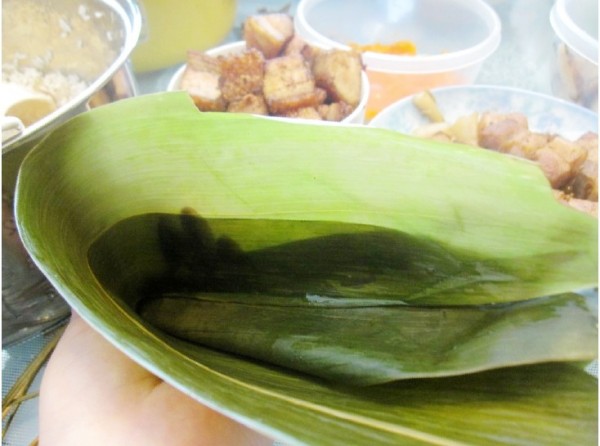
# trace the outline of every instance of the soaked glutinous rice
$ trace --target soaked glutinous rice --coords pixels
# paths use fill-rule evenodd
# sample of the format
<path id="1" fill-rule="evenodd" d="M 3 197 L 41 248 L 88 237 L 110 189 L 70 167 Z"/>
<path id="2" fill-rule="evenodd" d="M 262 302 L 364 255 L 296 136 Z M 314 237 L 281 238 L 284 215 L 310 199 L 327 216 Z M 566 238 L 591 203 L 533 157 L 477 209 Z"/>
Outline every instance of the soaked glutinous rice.
<path id="1" fill-rule="evenodd" d="M 2 64 L 2 79 L 4 83 L 17 84 L 50 95 L 58 108 L 63 105 L 83 91 L 84 91 L 88 84 L 76 74 L 67 74 L 57 71 L 44 72 L 39 69 L 31 67 L 25 67 L 19 68 L 17 64 Z"/>
<path id="2" fill-rule="evenodd" d="M 110 66 L 117 56 L 125 37 L 121 29 L 121 20 L 101 2 L 88 0 L 4 0 L 2 16 L 2 82 L 9 85 L 16 84 L 52 97 L 57 107 L 62 106 L 79 95 Z"/>

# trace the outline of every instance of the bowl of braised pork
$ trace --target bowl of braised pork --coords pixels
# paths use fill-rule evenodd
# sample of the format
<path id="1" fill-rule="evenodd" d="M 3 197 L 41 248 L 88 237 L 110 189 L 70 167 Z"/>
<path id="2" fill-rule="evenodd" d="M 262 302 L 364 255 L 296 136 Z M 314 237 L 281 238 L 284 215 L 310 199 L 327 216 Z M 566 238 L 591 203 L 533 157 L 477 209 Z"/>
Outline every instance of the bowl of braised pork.
<path id="1" fill-rule="evenodd" d="M 168 85 L 168 91 L 184 90 L 188 92 L 200 111 L 250 113 L 256 115 L 317 121 L 363 124 L 366 104 L 369 94 L 369 84 L 363 66 L 360 54 L 350 51 L 323 48 L 307 44 L 304 40 L 295 35 L 292 18 L 283 12 L 249 16 L 243 24 L 243 40 L 230 43 L 206 51 L 188 50 L 186 63 L 177 70 Z"/>
<path id="2" fill-rule="evenodd" d="M 598 216 L 598 155 L 598 116 L 595 112 L 565 100 L 535 92 L 509 87 L 473 85 L 465 86 L 443 87 L 421 92 L 390 105 L 370 122 L 371 126 L 393 129 L 406 134 L 469 145 L 475 148 L 495 151 L 504 156 L 510 156 L 537 164 L 548 180 L 549 185 L 558 200 L 587 213 Z"/>

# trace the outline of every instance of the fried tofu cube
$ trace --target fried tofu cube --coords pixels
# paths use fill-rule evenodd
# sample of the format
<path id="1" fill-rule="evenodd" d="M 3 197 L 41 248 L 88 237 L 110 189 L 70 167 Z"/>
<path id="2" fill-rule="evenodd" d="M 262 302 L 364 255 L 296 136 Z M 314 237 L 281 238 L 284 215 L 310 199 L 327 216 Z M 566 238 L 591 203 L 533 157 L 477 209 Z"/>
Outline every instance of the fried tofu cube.
<path id="1" fill-rule="evenodd" d="M 263 84 L 265 59 L 261 52 L 251 48 L 239 53 L 234 53 L 218 57 L 220 66 L 221 77 L 220 80 L 220 86 L 224 99 L 228 102 L 232 102 L 241 99 L 246 95 L 259 93 L 262 90 Z"/>
<path id="2" fill-rule="evenodd" d="M 248 113 L 262 115 L 268 115 L 268 109 L 264 97 L 260 94 L 248 94 L 236 101 L 230 103 L 227 109 L 228 112 L 241 113 Z"/>
<path id="3" fill-rule="evenodd" d="M 180 88 L 188 92 L 196 106 L 203 111 L 224 111 L 227 105 L 220 88 L 220 68 L 218 62 L 215 58 L 196 51 L 188 51 L 187 64 L 180 82 Z"/>
<path id="4" fill-rule="evenodd" d="M 297 55 L 283 56 L 266 61 L 265 70 L 263 92 L 269 109 L 272 114 L 283 115 L 288 113 L 293 110 L 305 107 L 313 107 L 319 104 L 322 97 L 316 90 L 314 78 L 308 65 L 303 58 Z"/>
<path id="5" fill-rule="evenodd" d="M 268 59 L 273 58 L 279 55 L 288 41 L 294 36 L 294 28 L 292 19 L 289 15 L 282 13 L 269 13 L 271 14 L 256 15 L 248 17 L 243 24 L 243 37 L 248 47 L 258 49 Z"/>
<path id="6" fill-rule="evenodd" d="M 362 63 L 360 54 L 352 51 L 336 50 L 318 51 L 314 57 L 312 68 L 315 79 L 316 85 L 326 90 L 329 96 L 333 102 L 343 101 L 353 107 L 357 106 L 361 97 L 361 83 Z"/>

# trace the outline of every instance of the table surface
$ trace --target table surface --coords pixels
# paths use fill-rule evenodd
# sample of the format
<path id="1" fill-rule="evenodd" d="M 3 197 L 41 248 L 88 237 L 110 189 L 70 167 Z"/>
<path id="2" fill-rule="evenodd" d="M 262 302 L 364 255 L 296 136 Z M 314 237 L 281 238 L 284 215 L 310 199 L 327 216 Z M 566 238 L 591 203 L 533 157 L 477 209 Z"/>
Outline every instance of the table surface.
<path id="1" fill-rule="evenodd" d="M 549 64 L 552 59 L 555 38 L 548 19 L 553 0 L 486 0 L 500 15 L 502 23 L 502 42 L 497 50 L 483 65 L 476 82 L 480 84 L 491 84 L 518 87 L 551 95 L 550 72 Z M 52 327 L 44 332 L 3 349 L 3 397 L 23 371 L 50 339 L 56 327 Z M 8 446 L 30 445 L 37 435 L 37 399 L 33 398 L 24 404 L 15 417 L 7 434 L 3 440 L 3 445 Z M 268 1 L 246 0 L 239 0 L 236 21 L 233 29 L 222 43 L 241 40 L 241 24 L 244 18 L 261 10 L 277 11 L 286 8 L 293 14 L 297 1 L 275 0 Z M 177 64 L 159 71 L 147 73 L 136 73 L 138 94 L 146 94 L 165 90 L 171 77 L 182 64 Z M 43 372 L 42 368 L 31 385 L 30 392 L 36 392 L 39 388 L 40 378 Z"/>

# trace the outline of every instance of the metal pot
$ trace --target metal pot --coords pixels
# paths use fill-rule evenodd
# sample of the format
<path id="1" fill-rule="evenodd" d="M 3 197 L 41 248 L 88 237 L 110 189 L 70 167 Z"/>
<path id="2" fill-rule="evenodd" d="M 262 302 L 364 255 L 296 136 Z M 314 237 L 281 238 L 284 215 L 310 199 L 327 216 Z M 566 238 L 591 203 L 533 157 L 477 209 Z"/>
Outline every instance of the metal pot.
<path id="1" fill-rule="evenodd" d="M 24 157 L 45 135 L 75 115 L 104 104 L 136 95 L 136 87 L 129 60 L 130 56 L 138 41 L 142 23 L 140 11 L 136 0 L 3 0 L 3 28 L 2 43 L 3 81 L 13 75 L 18 79 L 22 73 L 32 69 L 41 73 L 56 72 L 75 76 L 85 87 L 68 99 L 53 112 L 26 127 L 18 126 L 2 140 L 2 199 L 3 203 L 2 224 L 2 292 L 3 318 L 2 327 L 3 345 L 8 345 L 60 320 L 69 314 L 69 308 L 33 264 L 23 247 L 17 234 L 13 213 L 13 198 L 18 170 Z M 13 123 L 14 119 L 3 120 L 3 129 Z"/>

